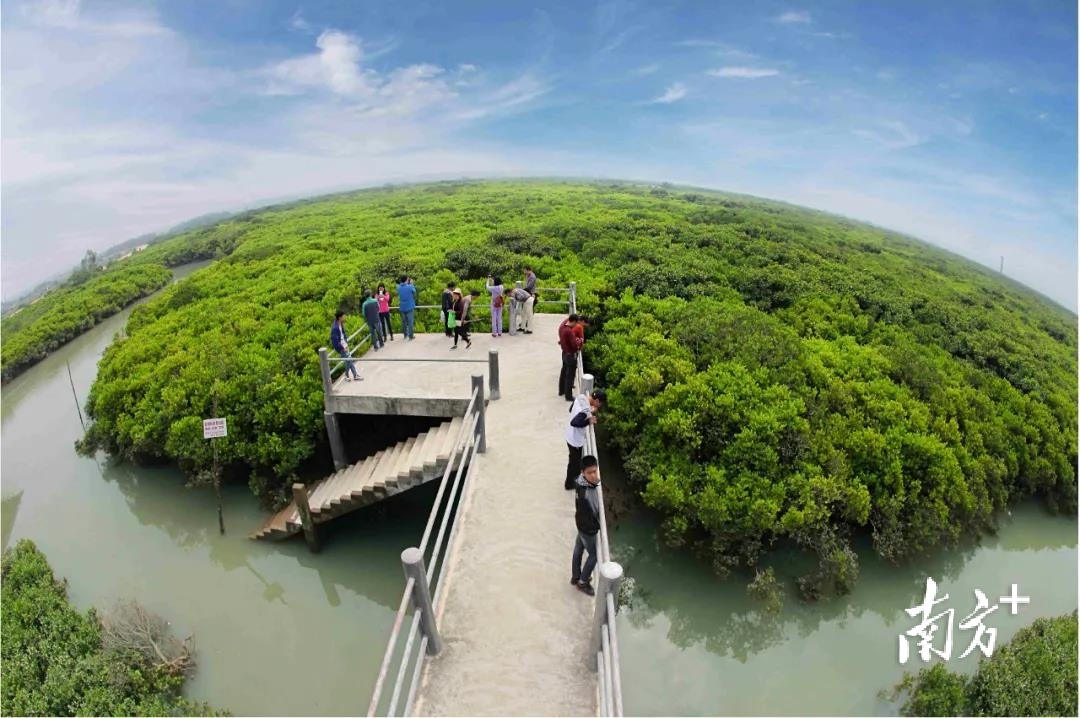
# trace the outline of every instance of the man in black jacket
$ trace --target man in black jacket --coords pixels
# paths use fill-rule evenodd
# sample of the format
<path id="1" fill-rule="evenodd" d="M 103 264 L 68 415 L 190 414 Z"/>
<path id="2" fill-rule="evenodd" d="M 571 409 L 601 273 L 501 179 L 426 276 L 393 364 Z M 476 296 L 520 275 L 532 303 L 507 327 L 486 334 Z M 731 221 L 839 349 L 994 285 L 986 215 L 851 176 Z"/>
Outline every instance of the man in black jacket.
<path id="1" fill-rule="evenodd" d="M 453 292 L 456 290 L 456 283 L 449 282 L 446 289 L 443 291 L 441 299 L 441 315 L 445 336 L 449 338 L 454 337 L 454 332 L 449 325 L 449 311 L 453 308 L 454 302 Z"/>
<path id="2" fill-rule="evenodd" d="M 600 503 L 596 488 L 600 481 L 597 458 L 590 454 L 581 459 L 582 470 L 575 482 L 575 521 L 578 533 L 573 552 L 571 584 L 590 596 L 596 595 L 591 583 L 592 574 L 598 560 L 597 545 L 597 537 L 600 527 Z M 586 550 L 589 557 L 582 568 L 581 560 Z"/>

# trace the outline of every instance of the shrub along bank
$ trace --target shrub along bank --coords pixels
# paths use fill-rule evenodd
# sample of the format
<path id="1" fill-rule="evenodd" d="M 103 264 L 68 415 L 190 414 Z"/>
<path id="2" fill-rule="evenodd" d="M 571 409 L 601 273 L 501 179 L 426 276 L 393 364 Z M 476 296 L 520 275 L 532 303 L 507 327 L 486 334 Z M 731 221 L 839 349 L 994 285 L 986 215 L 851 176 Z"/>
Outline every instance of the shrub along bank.
<path id="1" fill-rule="evenodd" d="M 142 631 L 148 626 L 159 627 L 165 623 L 155 618 L 131 627 L 139 641 L 103 641 L 104 626 L 93 609 L 83 615 L 68 603 L 65 582 L 56 580 L 45 556 L 29 540 L 21 540 L 4 554 L 2 564 L 2 650 L 3 679 L 0 683 L 0 712 L 4 715 L 100 715 L 133 716 L 162 715 L 218 715 L 208 705 L 183 699 L 180 694 L 188 661 L 175 660 L 170 666 L 162 665 L 158 650 L 167 651 L 168 636 L 156 630 Z M 151 646 L 151 639 L 161 644 Z"/>

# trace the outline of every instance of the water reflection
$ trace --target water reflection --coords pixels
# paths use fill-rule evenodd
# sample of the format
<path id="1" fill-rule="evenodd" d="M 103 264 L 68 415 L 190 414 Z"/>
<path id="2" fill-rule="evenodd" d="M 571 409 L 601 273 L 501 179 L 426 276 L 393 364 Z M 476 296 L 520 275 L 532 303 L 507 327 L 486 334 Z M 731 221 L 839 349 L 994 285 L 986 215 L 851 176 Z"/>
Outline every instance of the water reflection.
<path id="1" fill-rule="evenodd" d="M 642 513 L 624 513 L 617 533 L 613 531 L 613 554 L 635 583 L 634 598 L 625 618 L 635 628 L 649 627 L 660 613 L 669 621 L 668 640 L 682 649 L 702 642 L 709 652 L 746 662 L 752 655 L 793 637 L 805 638 L 827 623 L 843 624 L 870 614 L 891 626 L 905 617 L 900 608 L 917 604 L 921 600 L 927 576 L 934 576 L 940 583 L 957 581 L 970 560 L 979 552 L 991 549 L 1037 551 L 1077 545 L 1061 527 L 1071 522 L 1065 518 L 1052 516 L 1032 504 L 1016 510 L 1009 521 L 1021 524 L 978 543 L 973 541 L 895 567 L 875 555 L 867 540 L 856 544 L 861 570 L 856 589 L 848 596 L 809 604 L 801 602 L 794 588 L 794 579 L 807 569 L 807 557 L 792 549 L 775 550 L 770 561 L 785 588 L 785 606 L 779 614 L 768 614 L 742 590 L 751 577 L 737 574 L 725 581 L 712 575 L 707 562 L 660 545 L 655 520 Z M 958 596 L 966 602 L 971 596 Z"/>
<path id="2" fill-rule="evenodd" d="M 287 586 L 275 574 L 290 574 L 279 562 L 286 560 L 317 573 L 329 606 L 341 605 L 339 590 L 362 596 L 388 608 L 396 609 L 403 585 L 399 556 L 402 549 L 418 541 L 433 497 L 434 483 L 366 508 L 323 526 L 324 547 L 320 554 L 311 554 L 302 540 L 292 539 L 277 543 L 248 540 L 248 533 L 258 527 L 264 517 L 248 489 L 242 486 L 222 486 L 223 508 L 227 535 L 219 535 L 213 492 L 204 488 L 187 488 L 182 477 L 174 469 L 137 467 L 122 462 L 106 461 L 101 476 L 119 488 L 132 514 L 141 524 L 162 530 L 177 546 L 189 550 L 206 547 L 211 561 L 228 572 L 243 568 L 264 585 L 262 599 L 287 604 Z"/>

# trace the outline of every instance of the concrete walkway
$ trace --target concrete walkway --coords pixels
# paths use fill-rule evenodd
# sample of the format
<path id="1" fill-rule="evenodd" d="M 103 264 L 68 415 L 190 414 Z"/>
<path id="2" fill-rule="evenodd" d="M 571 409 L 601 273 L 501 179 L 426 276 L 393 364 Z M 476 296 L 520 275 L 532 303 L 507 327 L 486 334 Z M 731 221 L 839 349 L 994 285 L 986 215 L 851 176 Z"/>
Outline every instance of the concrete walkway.
<path id="1" fill-rule="evenodd" d="M 575 536 L 572 493 L 563 489 L 567 452 L 563 434 L 568 417 L 568 403 L 556 394 L 560 365 L 556 329 L 563 315 L 536 315 L 533 335 L 475 335 L 473 351 L 499 348 L 502 398 L 487 405 L 487 454 L 480 455 L 462 508 L 461 525 L 450 549 L 445 600 L 439 622 L 445 646 L 441 654 L 428 660 L 414 713 L 433 716 L 596 715 L 596 675 L 584 665 L 593 601 L 569 584 L 571 553 Z"/>

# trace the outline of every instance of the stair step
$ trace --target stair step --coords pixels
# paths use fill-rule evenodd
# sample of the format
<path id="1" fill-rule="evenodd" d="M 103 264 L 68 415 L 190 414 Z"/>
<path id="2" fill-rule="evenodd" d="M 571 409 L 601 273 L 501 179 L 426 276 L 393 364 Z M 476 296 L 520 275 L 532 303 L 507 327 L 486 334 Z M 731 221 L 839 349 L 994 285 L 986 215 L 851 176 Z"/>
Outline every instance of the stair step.
<path id="1" fill-rule="evenodd" d="M 438 469 L 438 454 L 441 447 L 445 440 L 446 433 L 448 432 L 450 422 L 442 422 L 429 437 L 422 459 L 423 463 L 423 473 L 427 476 L 433 475 Z"/>
<path id="2" fill-rule="evenodd" d="M 422 451 L 429 435 L 425 432 L 416 437 L 415 442 L 406 460 L 406 464 L 399 473 L 399 479 L 407 479 L 412 476 L 417 476 L 422 475 Z"/>
<path id="3" fill-rule="evenodd" d="M 392 485 L 396 486 L 398 479 L 403 473 L 408 475 L 408 467 L 409 457 L 415 445 L 416 441 L 416 437 L 411 437 L 405 441 L 394 465 L 389 470 L 387 474 L 380 478 L 388 486 Z"/>
<path id="4" fill-rule="evenodd" d="M 454 417 L 451 421 L 443 442 L 438 451 L 437 457 L 439 461 L 445 463 L 449 461 L 454 442 L 455 442 L 460 432 L 462 421 L 462 417 Z"/>
<path id="5" fill-rule="evenodd" d="M 372 456 L 367 458 L 351 466 L 349 470 L 339 477 L 327 493 L 323 506 L 325 510 L 332 510 L 337 504 L 341 503 L 343 497 L 347 497 L 349 493 L 348 488 L 363 472 L 365 467 L 372 460 Z"/>
<path id="6" fill-rule="evenodd" d="M 349 498 L 354 502 L 360 500 L 363 493 L 373 480 L 373 475 L 377 471 L 379 466 L 385 461 L 391 449 L 378 452 L 373 458 L 370 463 L 349 487 Z"/>

